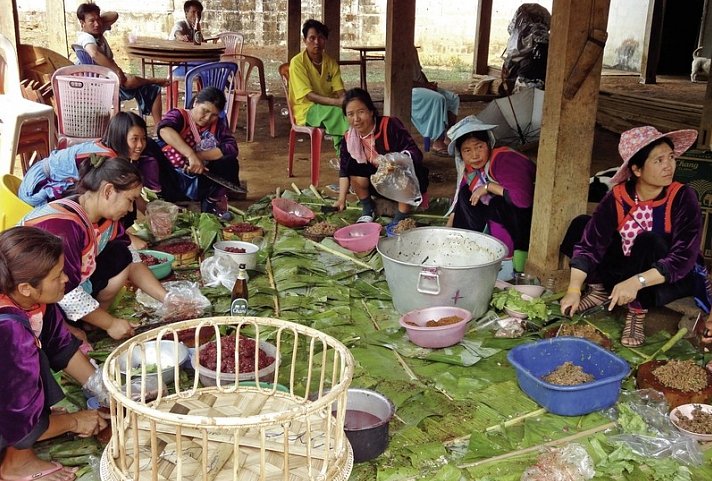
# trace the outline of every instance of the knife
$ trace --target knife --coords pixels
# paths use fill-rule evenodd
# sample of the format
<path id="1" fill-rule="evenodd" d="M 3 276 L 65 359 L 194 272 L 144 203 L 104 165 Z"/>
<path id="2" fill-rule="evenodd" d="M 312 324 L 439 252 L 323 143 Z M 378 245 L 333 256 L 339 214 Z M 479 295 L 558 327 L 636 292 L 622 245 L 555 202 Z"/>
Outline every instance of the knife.
<path id="1" fill-rule="evenodd" d="M 605 310 L 609 305 L 612 299 L 608 299 L 601 304 L 585 310 L 579 314 L 582 318 L 586 318 L 599 313 Z"/>
<path id="2" fill-rule="evenodd" d="M 219 176 L 208 171 L 205 171 L 201 174 L 208 179 L 236 193 L 242 194 L 246 194 L 247 192 L 245 189 L 236 183 Z"/>

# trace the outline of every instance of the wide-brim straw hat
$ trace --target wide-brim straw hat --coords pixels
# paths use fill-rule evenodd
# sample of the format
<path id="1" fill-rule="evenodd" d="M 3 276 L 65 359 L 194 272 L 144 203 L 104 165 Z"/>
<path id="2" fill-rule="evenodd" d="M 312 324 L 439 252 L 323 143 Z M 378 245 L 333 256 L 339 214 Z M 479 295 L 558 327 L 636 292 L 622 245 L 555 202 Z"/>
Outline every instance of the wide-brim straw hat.
<path id="1" fill-rule="evenodd" d="M 662 138 L 669 138 L 672 142 L 674 155 L 678 157 L 688 150 L 695 142 L 698 134 L 696 130 L 692 129 L 685 129 L 663 133 L 651 126 L 645 126 L 631 129 L 622 133 L 619 143 L 618 149 L 623 162 L 616 173 L 611 180 L 611 184 L 614 185 L 627 181 L 631 174 L 628 164 L 631 158 L 644 147 Z"/>

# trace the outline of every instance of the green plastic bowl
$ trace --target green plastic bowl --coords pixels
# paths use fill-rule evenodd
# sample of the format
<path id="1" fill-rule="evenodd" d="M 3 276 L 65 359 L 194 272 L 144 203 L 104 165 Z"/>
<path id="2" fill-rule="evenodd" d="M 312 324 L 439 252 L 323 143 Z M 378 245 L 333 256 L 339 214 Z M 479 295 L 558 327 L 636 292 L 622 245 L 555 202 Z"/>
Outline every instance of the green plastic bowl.
<path id="1" fill-rule="evenodd" d="M 175 260 L 175 256 L 169 253 L 156 250 L 139 250 L 139 254 L 149 255 L 165 261 L 155 265 L 148 266 L 151 271 L 158 280 L 160 280 L 168 276 L 172 270 L 172 264 Z"/>

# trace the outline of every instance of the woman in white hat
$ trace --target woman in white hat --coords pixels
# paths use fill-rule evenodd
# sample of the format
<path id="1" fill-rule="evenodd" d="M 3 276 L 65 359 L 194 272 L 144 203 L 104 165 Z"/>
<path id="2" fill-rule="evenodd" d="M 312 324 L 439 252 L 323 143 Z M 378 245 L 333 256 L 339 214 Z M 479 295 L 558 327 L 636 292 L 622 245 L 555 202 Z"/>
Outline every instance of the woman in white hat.
<path id="1" fill-rule="evenodd" d="M 519 253 L 515 268 L 522 271 L 529 244 L 536 166 L 528 157 L 508 147 L 494 148 L 495 139 L 492 131 L 497 125 L 485 124 L 474 116 L 469 116 L 456 123 L 447 133 L 452 142 L 448 145 L 448 152 L 455 157 L 458 179 L 454 199 L 449 211 L 448 226 L 482 232 L 486 227 L 491 235 L 499 239 L 507 246 L 510 256 Z"/>
<path id="2" fill-rule="evenodd" d="M 621 343 L 628 347 L 641 346 L 645 341 L 644 320 L 649 307 L 664 305 L 678 298 L 694 295 L 699 303 L 709 309 L 706 281 L 706 271 L 700 254 L 701 218 L 697 197 L 693 189 L 673 180 L 677 157 L 691 147 L 698 134 L 693 130 L 681 130 L 663 134 L 652 126 L 630 129 L 621 135 L 619 152 L 624 162 L 612 179 L 613 189 L 601 201 L 573 249 L 570 280 L 566 295 L 561 301 L 561 313 L 573 314 L 610 301 L 609 312 L 617 305 L 628 305 Z M 588 284 L 582 296 L 583 283 Z"/>

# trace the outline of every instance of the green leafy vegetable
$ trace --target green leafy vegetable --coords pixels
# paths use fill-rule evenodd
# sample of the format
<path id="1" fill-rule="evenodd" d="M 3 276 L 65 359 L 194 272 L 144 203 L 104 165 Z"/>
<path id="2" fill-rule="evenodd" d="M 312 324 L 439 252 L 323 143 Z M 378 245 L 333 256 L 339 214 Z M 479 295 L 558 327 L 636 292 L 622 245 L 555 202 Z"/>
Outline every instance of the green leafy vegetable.
<path id="1" fill-rule="evenodd" d="M 549 320 L 551 311 L 543 300 L 539 298 L 535 298 L 531 300 L 524 300 L 521 293 L 513 289 L 506 289 L 498 292 L 494 292 L 490 304 L 498 310 L 501 311 L 506 307 L 510 309 L 528 315 L 528 321 L 540 327 Z"/>

